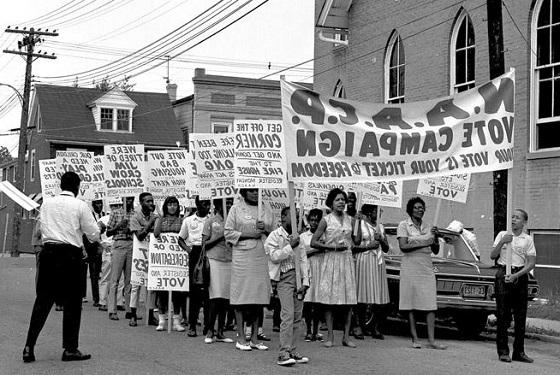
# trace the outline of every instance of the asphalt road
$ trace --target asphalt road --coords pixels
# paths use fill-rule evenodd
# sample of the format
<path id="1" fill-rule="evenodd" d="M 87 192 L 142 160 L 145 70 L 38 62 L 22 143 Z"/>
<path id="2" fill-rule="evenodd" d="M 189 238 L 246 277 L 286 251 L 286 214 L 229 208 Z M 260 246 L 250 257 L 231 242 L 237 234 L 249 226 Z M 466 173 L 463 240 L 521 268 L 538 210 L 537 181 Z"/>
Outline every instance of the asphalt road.
<path id="1" fill-rule="evenodd" d="M 61 361 L 61 326 L 62 314 L 53 310 L 42 332 L 35 350 L 37 361 L 26 365 L 20 360 L 34 297 L 34 279 L 35 275 L 34 258 L 23 258 L 0 258 L 0 374 L 160 374 L 290 374 L 367 374 L 479 374 L 483 373 L 512 374 L 557 374 L 560 367 L 560 345 L 532 340 L 526 340 L 526 352 L 535 359 L 535 364 L 509 363 L 498 362 L 494 343 L 491 339 L 462 340 L 457 331 L 440 328 L 435 333 L 449 349 L 445 351 L 410 348 L 406 325 L 401 323 L 391 323 L 388 327 L 390 333 L 384 341 L 368 339 L 357 342 L 359 348 L 351 349 L 340 346 L 341 332 L 336 332 L 336 346 L 330 349 L 323 348 L 320 343 L 305 343 L 302 339 L 299 348 L 300 352 L 310 357 L 310 363 L 287 368 L 276 366 L 278 334 L 271 332 L 269 318 L 265 322 L 265 333 L 272 337 L 271 350 L 264 352 L 242 352 L 235 350 L 233 344 L 204 344 L 203 337 L 188 338 L 185 333 L 156 332 L 154 327 L 139 326 L 131 329 L 121 315 L 121 320 L 116 322 L 108 320 L 107 314 L 94 309 L 90 302 L 84 305 L 81 330 L 80 349 L 93 355 L 90 361 L 65 363 Z"/>

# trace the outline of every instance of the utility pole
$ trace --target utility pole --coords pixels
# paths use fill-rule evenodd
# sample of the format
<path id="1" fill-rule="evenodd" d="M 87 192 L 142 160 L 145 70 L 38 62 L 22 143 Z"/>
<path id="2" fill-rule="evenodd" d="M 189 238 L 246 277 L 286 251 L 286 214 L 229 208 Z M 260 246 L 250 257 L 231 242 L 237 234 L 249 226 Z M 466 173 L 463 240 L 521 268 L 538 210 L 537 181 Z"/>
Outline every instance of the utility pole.
<path id="1" fill-rule="evenodd" d="M 47 30 L 43 31 L 32 28 L 28 30 L 25 28 L 21 29 L 8 27 L 4 32 L 11 33 L 24 34 L 22 41 L 18 41 L 18 51 L 12 50 L 3 50 L 4 53 L 14 54 L 26 57 L 26 67 L 22 109 L 20 125 L 18 155 L 18 161 L 16 171 L 16 182 L 15 187 L 20 190 L 23 190 L 24 181 L 25 175 L 24 170 L 27 147 L 27 127 L 29 112 L 29 105 L 32 71 L 32 64 L 35 59 L 40 58 L 56 59 L 55 55 L 40 54 L 34 52 L 34 46 L 42 41 L 41 36 L 59 36 L 55 29 L 52 33 Z M 14 207 L 11 257 L 19 257 L 19 249 L 20 229 L 22 209 L 15 205 Z M 20 50 L 25 47 L 25 51 Z"/>
<path id="2" fill-rule="evenodd" d="M 486 0 L 487 14 L 487 26 L 489 49 L 489 65 L 490 79 L 495 78 L 505 73 L 505 65 L 503 35 L 502 8 L 501 0 Z M 512 171 L 505 170 L 493 171 L 493 200 L 494 238 L 501 231 L 506 229 L 509 219 L 507 210 L 508 206 L 507 202 L 508 198 L 508 182 L 511 182 Z"/>

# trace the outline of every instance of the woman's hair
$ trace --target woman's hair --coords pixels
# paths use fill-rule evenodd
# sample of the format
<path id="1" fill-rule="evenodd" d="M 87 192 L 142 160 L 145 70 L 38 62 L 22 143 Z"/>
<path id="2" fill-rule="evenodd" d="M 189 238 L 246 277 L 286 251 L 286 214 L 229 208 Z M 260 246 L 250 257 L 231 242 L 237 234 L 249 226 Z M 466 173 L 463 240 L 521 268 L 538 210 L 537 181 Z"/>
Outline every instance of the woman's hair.
<path id="1" fill-rule="evenodd" d="M 246 198 L 247 194 L 247 191 L 250 190 L 259 190 L 255 188 L 242 188 L 240 189 L 239 190 L 239 194 L 244 198 Z"/>
<path id="2" fill-rule="evenodd" d="M 310 210 L 307 217 L 308 217 L 308 220 L 312 217 L 314 216 L 317 217 L 318 221 L 322 221 L 321 220 L 323 216 L 323 212 L 321 209 L 315 208 L 311 210 Z"/>
<path id="3" fill-rule="evenodd" d="M 179 202 L 177 198 L 174 196 L 170 196 L 166 198 L 163 204 L 162 210 L 163 212 L 163 216 L 168 216 L 169 214 L 168 210 L 167 205 L 171 203 L 175 203 L 179 206 Z M 174 216 L 178 216 L 180 215 L 180 211 L 179 207 L 174 215 Z"/>
<path id="4" fill-rule="evenodd" d="M 346 193 L 347 192 L 345 192 L 339 188 L 333 188 L 329 193 L 326 199 L 325 203 L 327 207 L 331 208 L 332 211 L 333 207 L 333 203 L 336 197 L 340 194 L 342 194 L 346 203 L 348 201 L 348 197 Z"/>
<path id="5" fill-rule="evenodd" d="M 421 203 L 425 210 L 426 206 L 426 205 L 423 199 L 419 197 L 414 197 L 410 199 L 409 200 L 406 207 L 406 212 L 407 212 L 409 216 L 411 216 L 413 211 L 414 205 L 417 203 Z"/>
<path id="6" fill-rule="evenodd" d="M 369 204 L 363 204 L 361 208 L 362 215 L 363 214 L 368 216 L 377 210 L 377 205 Z"/>

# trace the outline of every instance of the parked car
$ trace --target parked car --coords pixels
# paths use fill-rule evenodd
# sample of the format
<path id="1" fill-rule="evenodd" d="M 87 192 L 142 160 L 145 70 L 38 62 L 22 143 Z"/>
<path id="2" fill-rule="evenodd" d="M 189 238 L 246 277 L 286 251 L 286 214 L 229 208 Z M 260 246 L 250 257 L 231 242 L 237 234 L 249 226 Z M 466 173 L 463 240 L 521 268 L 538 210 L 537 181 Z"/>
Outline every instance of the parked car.
<path id="1" fill-rule="evenodd" d="M 452 320 L 461 333 L 468 337 L 476 337 L 482 332 L 486 325 L 488 315 L 496 312 L 496 305 L 494 291 L 494 282 L 496 269 L 494 265 L 482 263 L 462 235 L 456 232 L 443 229 L 438 229 L 443 236 L 439 254 L 433 256 L 433 269 L 436 275 L 437 289 L 437 303 L 438 309 L 435 316 L 439 319 Z M 386 225 L 386 231 L 390 246 L 389 254 L 385 257 L 391 305 L 394 312 L 398 312 L 400 267 L 402 255 L 396 237 L 396 225 Z M 532 300 L 537 296 L 539 289 L 537 281 L 533 276 L 529 274 L 528 299 Z"/>

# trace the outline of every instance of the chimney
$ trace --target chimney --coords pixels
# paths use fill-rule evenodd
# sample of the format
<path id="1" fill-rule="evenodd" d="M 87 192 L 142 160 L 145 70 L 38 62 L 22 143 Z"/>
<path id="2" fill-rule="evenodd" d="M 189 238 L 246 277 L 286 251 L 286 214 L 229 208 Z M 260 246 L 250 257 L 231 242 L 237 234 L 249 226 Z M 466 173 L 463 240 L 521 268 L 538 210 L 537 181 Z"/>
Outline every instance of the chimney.
<path id="1" fill-rule="evenodd" d="M 168 95 L 170 101 L 172 102 L 176 100 L 177 98 L 177 84 L 173 84 L 169 83 L 170 84 L 167 84 L 166 88 Z"/>
<path id="2" fill-rule="evenodd" d="M 195 68 L 195 77 L 201 77 L 205 75 L 205 68 Z"/>

